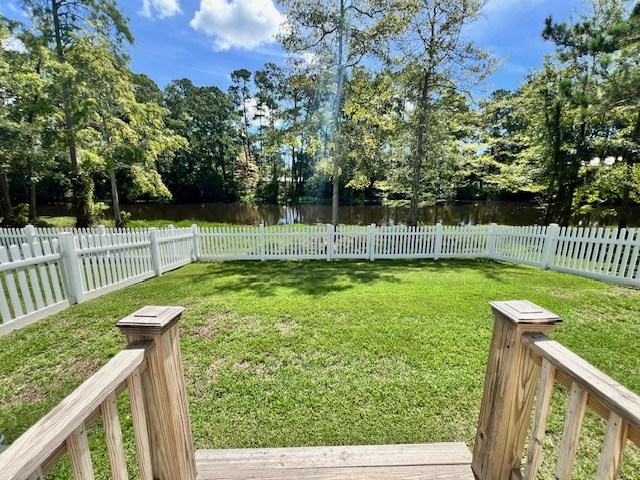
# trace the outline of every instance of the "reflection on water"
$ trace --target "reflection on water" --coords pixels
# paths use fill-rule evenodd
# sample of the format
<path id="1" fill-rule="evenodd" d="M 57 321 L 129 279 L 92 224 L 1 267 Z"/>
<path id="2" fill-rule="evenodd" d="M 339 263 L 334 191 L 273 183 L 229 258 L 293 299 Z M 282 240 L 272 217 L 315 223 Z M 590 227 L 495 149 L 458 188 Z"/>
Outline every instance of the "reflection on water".
<path id="1" fill-rule="evenodd" d="M 133 219 L 178 221 L 191 219 L 195 220 L 239 224 L 256 225 L 262 222 L 268 225 L 299 223 L 309 224 L 328 223 L 331 219 L 331 205 L 253 205 L 241 203 L 206 203 L 177 205 L 139 204 L 123 205 L 123 209 L 131 213 Z M 448 225 L 487 224 L 494 222 L 505 225 L 533 225 L 541 223 L 541 212 L 534 204 L 514 202 L 478 202 L 470 204 L 441 205 L 422 208 L 419 214 L 419 221 L 424 224 L 434 224 L 440 221 Z M 378 225 L 388 225 L 405 224 L 408 217 L 408 207 L 393 207 L 381 205 L 352 205 L 340 207 L 340 224 L 365 225 L 374 223 Z M 615 216 L 607 216 L 604 209 L 596 210 L 589 214 L 576 217 L 574 223 L 585 226 L 602 225 L 614 225 L 618 222 Z M 39 208 L 40 215 L 70 215 L 70 211 L 63 206 L 43 206 Z M 629 226 L 640 226 L 640 207 L 634 207 L 631 212 Z"/>

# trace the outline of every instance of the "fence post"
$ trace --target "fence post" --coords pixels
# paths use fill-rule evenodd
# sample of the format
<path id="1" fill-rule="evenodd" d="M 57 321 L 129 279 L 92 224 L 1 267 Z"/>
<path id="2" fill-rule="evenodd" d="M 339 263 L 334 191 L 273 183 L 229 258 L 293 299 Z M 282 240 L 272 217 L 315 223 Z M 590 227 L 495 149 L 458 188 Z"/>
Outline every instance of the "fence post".
<path id="1" fill-rule="evenodd" d="M 106 229 L 105 225 L 98 225 L 97 229 L 98 231 L 98 235 L 100 235 L 101 236 L 106 234 Z"/>
<path id="2" fill-rule="evenodd" d="M 31 248 L 31 246 L 36 239 L 37 241 L 36 231 L 35 227 L 30 224 L 25 226 L 23 230 L 26 240 L 26 241 L 29 245 Z"/>
<path id="3" fill-rule="evenodd" d="M 487 256 L 490 260 L 494 257 L 497 231 L 497 223 L 491 223 L 488 233 L 487 244 Z"/>
<path id="4" fill-rule="evenodd" d="M 436 225 L 435 241 L 434 250 L 434 260 L 438 260 L 441 254 L 442 248 L 442 242 L 443 230 L 442 223 L 438 222 Z"/>
<path id="5" fill-rule="evenodd" d="M 375 261 L 375 234 L 376 224 L 370 224 L 368 230 L 367 249 L 368 253 L 368 257 L 370 261 Z"/>
<path id="6" fill-rule="evenodd" d="M 158 234 L 158 229 L 152 226 L 149 230 L 150 246 L 151 257 L 153 269 L 156 276 L 162 276 L 162 268 L 160 250 Z"/>
<path id="7" fill-rule="evenodd" d="M 331 261 L 333 257 L 334 236 L 335 228 L 333 224 L 327 224 L 327 261 Z"/>
<path id="8" fill-rule="evenodd" d="M 259 236 L 260 257 L 261 261 L 265 261 L 266 259 L 266 254 L 265 233 L 265 227 L 263 222 L 259 226 L 259 232 L 260 238 Z"/>
<path id="9" fill-rule="evenodd" d="M 555 254 L 555 245 L 559 234 L 560 228 L 558 224 L 552 223 L 547 227 L 546 234 L 544 239 L 543 250 L 541 258 L 541 269 L 549 269 L 552 263 L 553 257 Z"/>
<path id="10" fill-rule="evenodd" d="M 84 300 L 83 281 L 83 277 L 79 261 L 75 240 L 75 236 L 71 233 L 65 232 L 58 235 L 61 258 L 61 270 L 63 281 L 63 285 L 65 286 L 70 303 L 80 303 Z"/>
<path id="11" fill-rule="evenodd" d="M 199 249 L 199 229 L 197 224 L 192 224 L 191 228 L 193 237 L 192 240 L 192 261 L 194 262 L 198 260 L 200 256 Z"/>
<path id="12" fill-rule="evenodd" d="M 146 369 L 140 373 L 140 380 L 150 447 L 152 478 L 162 480 L 195 480 L 196 476 L 194 449 L 186 392 L 178 326 L 178 321 L 184 309 L 183 307 L 151 307 L 147 306 L 119 321 L 117 325 L 129 343 L 141 340 L 152 341 L 155 345 L 146 358 Z"/>
<path id="13" fill-rule="evenodd" d="M 533 358 L 531 351 L 524 343 L 522 337 L 529 333 L 550 333 L 561 320 L 558 316 L 528 301 L 507 301 L 505 302 L 490 302 L 495 318 L 476 437 L 473 451 L 472 470 L 478 480 L 487 480 L 519 478 L 523 452 L 539 377 L 539 367 Z"/>

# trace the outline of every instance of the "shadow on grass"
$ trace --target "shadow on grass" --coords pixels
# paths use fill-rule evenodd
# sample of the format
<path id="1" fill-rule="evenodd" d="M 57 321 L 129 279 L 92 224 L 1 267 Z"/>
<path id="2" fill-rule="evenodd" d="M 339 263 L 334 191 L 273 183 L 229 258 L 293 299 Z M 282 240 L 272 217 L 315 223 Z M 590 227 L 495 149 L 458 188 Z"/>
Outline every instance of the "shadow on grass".
<path id="1" fill-rule="evenodd" d="M 450 259 L 436 261 L 428 259 L 425 260 L 385 260 L 372 262 L 347 260 L 327 262 L 321 261 L 283 261 L 249 262 L 233 261 L 204 263 L 207 273 L 203 275 L 192 275 L 188 280 L 194 283 L 210 282 L 212 277 L 225 277 L 224 291 L 250 291 L 258 295 L 267 296 L 275 295 L 276 289 L 289 288 L 307 295 L 320 296 L 335 292 L 345 291 L 360 285 L 379 283 L 402 283 L 404 275 L 412 270 L 418 270 L 436 275 L 440 273 L 467 273 L 471 271 L 481 274 L 489 280 L 497 282 L 509 282 L 514 274 L 525 275 L 533 275 L 528 269 L 506 263 L 490 261 L 480 259 L 468 260 Z"/>

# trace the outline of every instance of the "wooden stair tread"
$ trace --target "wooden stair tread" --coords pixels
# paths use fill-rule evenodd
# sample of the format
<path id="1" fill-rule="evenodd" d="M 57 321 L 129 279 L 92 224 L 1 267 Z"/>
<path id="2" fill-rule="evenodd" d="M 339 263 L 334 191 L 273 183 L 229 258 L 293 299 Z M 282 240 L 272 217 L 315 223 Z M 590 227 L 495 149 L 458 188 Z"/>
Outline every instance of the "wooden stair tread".
<path id="1" fill-rule="evenodd" d="M 306 479 L 363 480 L 367 479 L 392 480 L 426 480 L 449 479 L 473 480 L 473 475 L 470 467 L 471 455 L 465 443 L 435 443 L 429 444 L 311 447 L 244 449 L 200 450 L 196 451 L 196 464 L 199 480 L 217 479 L 221 480 L 260 479 Z"/>

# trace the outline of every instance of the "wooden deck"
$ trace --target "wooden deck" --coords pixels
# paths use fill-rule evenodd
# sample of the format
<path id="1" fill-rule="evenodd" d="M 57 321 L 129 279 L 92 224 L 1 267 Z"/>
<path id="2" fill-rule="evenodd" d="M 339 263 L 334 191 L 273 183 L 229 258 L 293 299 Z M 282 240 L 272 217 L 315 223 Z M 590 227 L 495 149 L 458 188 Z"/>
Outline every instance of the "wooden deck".
<path id="1" fill-rule="evenodd" d="M 200 450 L 196 452 L 197 480 L 261 480 L 286 479 L 343 480 L 433 480 L 439 479 L 458 480 L 475 480 L 471 468 L 471 454 L 465 443 L 435 443 L 430 444 L 363 446 L 306 447 L 288 448 Z"/>

